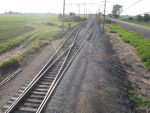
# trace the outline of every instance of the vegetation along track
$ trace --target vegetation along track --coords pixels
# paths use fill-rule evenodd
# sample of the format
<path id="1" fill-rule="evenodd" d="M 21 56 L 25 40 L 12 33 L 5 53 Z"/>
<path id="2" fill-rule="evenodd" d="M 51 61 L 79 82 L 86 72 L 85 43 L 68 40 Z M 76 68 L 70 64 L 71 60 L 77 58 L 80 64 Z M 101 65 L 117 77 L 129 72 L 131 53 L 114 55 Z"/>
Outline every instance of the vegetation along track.
<path id="1" fill-rule="evenodd" d="M 31 82 L 31 83 L 26 86 L 28 87 L 22 87 L 20 91 L 18 92 L 18 96 L 16 97 L 11 98 L 11 100 L 3 107 L 3 111 L 6 113 L 41 113 L 48 99 L 51 98 L 52 94 L 57 86 L 59 82 L 62 78 L 65 72 L 77 54 L 83 46 L 85 43 L 91 36 L 93 32 L 94 28 L 94 23 L 92 22 L 87 24 L 91 24 L 90 27 L 86 28 L 86 23 L 87 22 L 83 22 L 82 24 L 78 26 L 70 33 L 68 37 L 62 45 L 56 52 L 46 65 L 44 67 L 36 76 Z"/>

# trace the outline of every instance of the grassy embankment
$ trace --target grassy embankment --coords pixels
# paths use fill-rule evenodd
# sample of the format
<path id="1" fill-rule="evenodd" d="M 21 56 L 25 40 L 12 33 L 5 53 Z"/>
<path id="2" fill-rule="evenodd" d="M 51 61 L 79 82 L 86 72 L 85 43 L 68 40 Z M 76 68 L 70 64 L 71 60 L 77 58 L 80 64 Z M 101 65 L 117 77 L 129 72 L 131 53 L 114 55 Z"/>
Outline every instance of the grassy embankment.
<path id="1" fill-rule="evenodd" d="M 143 62 L 145 62 L 146 67 L 147 67 L 149 71 L 150 69 L 150 41 L 149 39 L 145 39 L 145 38 L 136 33 L 123 28 L 123 27 L 120 26 L 116 24 L 112 23 L 113 24 L 107 24 L 107 28 L 108 27 L 110 28 L 112 33 L 117 33 L 123 40 L 125 42 L 130 44 L 134 47 L 135 47 L 139 55 Z M 144 107 L 146 108 L 150 107 L 150 100 L 147 98 L 139 94 L 137 91 L 133 90 L 128 90 L 126 93 L 126 94 L 132 102 L 136 105 L 140 107 Z"/>
<path id="2" fill-rule="evenodd" d="M 2 54 L 5 52 L 12 50 L 12 49 L 17 47 L 20 45 L 30 45 L 30 49 L 29 47 L 26 52 L 31 53 L 39 49 L 47 44 L 48 44 L 57 37 L 62 34 L 63 34 L 61 31 L 61 21 L 56 17 L 58 16 L 46 15 L 0 15 L 0 54 Z M 21 60 L 23 56 L 17 56 L 4 60 L 6 61 L 0 61 L 0 69 L 3 69 L 12 65 L 12 66 L 16 66 L 19 65 Z M 72 26 L 76 25 L 78 23 L 72 22 Z M 69 23 L 65 23 L 65 26 L 69 25 L 67 24 Z"/>

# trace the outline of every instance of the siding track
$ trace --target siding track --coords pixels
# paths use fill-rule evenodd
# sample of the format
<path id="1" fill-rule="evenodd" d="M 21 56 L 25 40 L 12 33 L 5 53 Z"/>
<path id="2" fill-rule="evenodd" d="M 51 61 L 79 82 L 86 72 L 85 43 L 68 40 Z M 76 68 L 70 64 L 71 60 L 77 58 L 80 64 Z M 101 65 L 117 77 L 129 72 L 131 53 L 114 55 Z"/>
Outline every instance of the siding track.
<path id="1" fill-rule="evenodd" d="M 17 95 L 11 98 L 10 100 L 3 108 L 4 113 L 41 113 L 44 107 L 48 100 L 49 99 L 53 96 L 52 95 L 58 84 L 61 80 L 65 72 L 68 68 L 71 63 L 75 57 L 87 41 L 91 36 L 94 30 L 94 23 L 92 22 L 86 23 L 88 22 L 83 22 L 82 24 L 78 26 L 74 29 L 71 32 L 64 42 L 52 57 L 49 61 L 44 67 L 36 76 L 31 82 L 30 84 L 26 84 L 25 86 L 21 88 Z M 86 26 L 91 26 L 87 28 Z"/>

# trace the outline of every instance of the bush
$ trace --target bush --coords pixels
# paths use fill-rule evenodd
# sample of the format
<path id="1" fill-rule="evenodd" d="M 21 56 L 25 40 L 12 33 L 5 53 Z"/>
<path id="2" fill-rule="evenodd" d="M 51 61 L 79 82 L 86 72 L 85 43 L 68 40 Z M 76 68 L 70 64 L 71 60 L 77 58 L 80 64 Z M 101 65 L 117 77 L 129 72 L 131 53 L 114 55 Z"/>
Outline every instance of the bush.
<path id="1" fill-rule="evenodd" d="M 106 19 L 105 22 L 108 23 L 113 23 L 110 19 Z"/>
<path id="2" fill-rule="evenodd" d="M 2 72 L 10 69 L 11 68 L 15 68 L 19 66 L 20 66 L 20 61 L 23 59 L 20 57 L 15 57 L 8 59 L 5 61 L 0 63 L 0 69 Z"/>
<path id="3" fill-rule="evenodd" d="M 134 20 L 133 17 L 129 17 L 128 20 Z"/>
<path id="4" fill-rule="evenodd" d="M 146 13 L 145 13 L 143 17 L 143 21 L 147 22 L 150 21 L 150 14 Z"/>
<path id="5" fill-rule="evenodd" d="M 126 92 L 126 96 L 131 100 L 129 101 L 132 101 L 136 106 L 141 107 L 149 108 L 150 106 L 150 100 L 148 98 L 141 95 L 136 91 L 132 90 L 130 90 Z"/>
<path id="6" fill-rule="evenodd" d="M 136 18 L 137 21 L 142 21 L 142 16 L 141 15 L 137 15 Z"/>

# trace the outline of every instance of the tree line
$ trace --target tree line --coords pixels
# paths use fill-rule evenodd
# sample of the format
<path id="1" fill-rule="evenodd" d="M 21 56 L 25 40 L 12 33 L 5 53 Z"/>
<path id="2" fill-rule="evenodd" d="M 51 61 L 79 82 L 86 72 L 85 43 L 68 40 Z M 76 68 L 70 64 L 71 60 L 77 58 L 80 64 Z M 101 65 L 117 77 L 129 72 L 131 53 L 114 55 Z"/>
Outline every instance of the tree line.
<path id="1" fill-rule="evenodd" d="M 128 20 L 133 20 L 138 21 L 149 22 L 150 20 L 150 14 L 148 13 L 143 14 L 145 15 L 137 15 L 134 17 L 129 17 Z"/>
<path id="2" fill-rule="evenodd" d="M 122 8 L 123 10 L 123 6 L 121 5 L 116 4 L 114 5 L 113 6 L 111 14 L 108 14 L 109 17 L 114 18 L 119 18 L 122 12 L 123 12 Z M 149 22 L 150 20 L 150 13 L 145 13 L 142 15 L 131 16 L 127 19 L 130 20 L 141 21 L 145 22 Z"/>
<path id="3" fill-rule="evenodd" d="M 65 14 L 64 17 L 64 21 L 69 22 L 67 21 L 74 22 L 75 21 L 76 22 L 84 20 L 84 18 L 80 16 L 76 15 L 76 13 L 72 12 L 68 13 L 70 14 Z M 59 14 L 58 17 L 62 22 L 62 14 Z"/>

